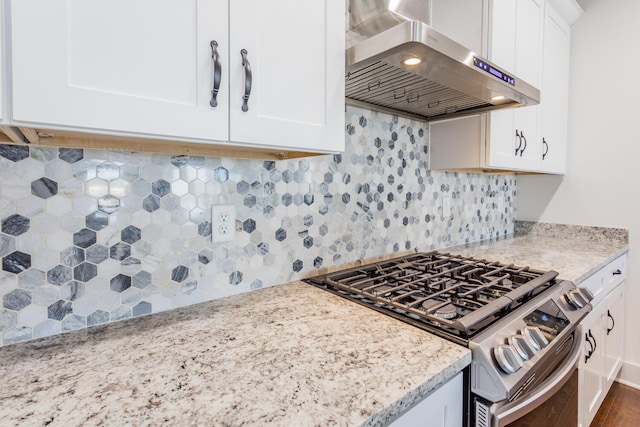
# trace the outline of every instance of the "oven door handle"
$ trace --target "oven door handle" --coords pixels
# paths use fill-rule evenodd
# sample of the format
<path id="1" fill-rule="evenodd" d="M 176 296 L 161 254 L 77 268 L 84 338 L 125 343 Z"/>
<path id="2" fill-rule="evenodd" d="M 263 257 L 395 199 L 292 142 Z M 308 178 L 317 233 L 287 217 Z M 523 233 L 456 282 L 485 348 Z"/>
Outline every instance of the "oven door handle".
<path id="1" fill-rule="evenodd" d="M 574 347 L 564 363 L 556 369 L 553 375 L 548 378 L 531 393 L 524 397 L 523 400 L 517 400 L 499 409 L 492 414 L 492 427 L 502 427 L 522 417 L 542 404 L 560 390 L 571 377 L 578 364 L 582 351 L 584 340 L 580 326 L 577 327 L 573 337 L 579 341 L 573 343 Z"/>

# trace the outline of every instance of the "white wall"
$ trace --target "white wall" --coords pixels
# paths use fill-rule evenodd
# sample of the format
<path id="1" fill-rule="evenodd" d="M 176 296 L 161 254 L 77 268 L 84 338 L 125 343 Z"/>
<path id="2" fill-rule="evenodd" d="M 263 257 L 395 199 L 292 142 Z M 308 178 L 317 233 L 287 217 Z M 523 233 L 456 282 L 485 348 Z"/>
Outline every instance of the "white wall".
<path id="1" fill-rule="evenodd" d="M 630 229 L 629 271 L 626 302 L 627 316 L 625 363 L 622 374 L 622 381 L 640 387 L 640 341 L 635 327 L 640 321 L 640 182 L 640 28 L 640 0 L 585 0 L 580 2 L 586 11 L 572 28 L 572 38 L 568 160 L 567 171 L 565 177 L 537 176 L 518 176 L 517 219 L 559 223 L 621 227 Z"/>

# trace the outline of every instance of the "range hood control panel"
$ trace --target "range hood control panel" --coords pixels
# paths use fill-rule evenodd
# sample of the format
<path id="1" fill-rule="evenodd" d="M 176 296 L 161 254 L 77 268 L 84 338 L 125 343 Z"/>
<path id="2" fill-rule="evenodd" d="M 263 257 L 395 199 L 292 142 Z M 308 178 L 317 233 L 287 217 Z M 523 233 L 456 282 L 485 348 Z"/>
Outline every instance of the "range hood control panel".
<path id="1" fill-rule="evenodd" d="M 489 64 L 478 57 L 474 57 L 474 66 L 492 75 L 513 86 L 515 86 L 516 79 L 503 72 L 497 68 Z"/>

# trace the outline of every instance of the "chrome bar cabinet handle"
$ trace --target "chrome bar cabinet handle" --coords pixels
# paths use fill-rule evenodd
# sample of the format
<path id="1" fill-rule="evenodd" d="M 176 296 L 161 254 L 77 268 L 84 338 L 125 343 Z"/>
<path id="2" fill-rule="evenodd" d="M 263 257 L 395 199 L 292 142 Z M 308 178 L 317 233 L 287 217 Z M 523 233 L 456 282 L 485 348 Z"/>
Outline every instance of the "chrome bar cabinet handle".
<path id="1" fill-rule="evenodd" d="M 252 85 L 252 73 L 250 64 L 247 58 L 248 53 L 246 49 L 242 49 L 240 53 L 242 57 L 242 64 L 245 70 L 245 87 L 243 99 L 242 111 L 245 112 L 249 111 L 248 102 L 251 93 Z"/>
<path id="2" fill-rule="evenodd" d="M 217 96 L 219 91 L 221 80 L 221 65 L 220 56 L 218 52 L 218 45 L 217 41 L 213 40 L 210 43 L 212 51 L 213 67 L 213 86 L 211 91 L 212 95 L 210 102 L 210 107 L 217 107 Z"/>

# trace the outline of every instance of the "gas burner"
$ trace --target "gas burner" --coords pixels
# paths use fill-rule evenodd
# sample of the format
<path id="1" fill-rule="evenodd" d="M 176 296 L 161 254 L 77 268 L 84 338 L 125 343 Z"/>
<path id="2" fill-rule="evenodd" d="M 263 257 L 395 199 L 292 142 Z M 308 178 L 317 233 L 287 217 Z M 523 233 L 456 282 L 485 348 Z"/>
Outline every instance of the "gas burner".
<path id="1" fill-rule="evenodd" d="M 457 312 L 456 307 L 452 304 L 448 304 L 436 310 L 436 316 L 446 319 L 452 319 L 456 317 L 457 316 Z"/>
<path id="2" fill-rule="evenodd" d="M 498 284 L 503 287 L 505 288 L 509 288 L 509 289 L 513 288 L 513 281 L 505 278 L 498 281 Z"/>
<path id="3" fill-rule="evenodd" d="M 513 288 L 514 284 L 513 281 L 508 278 L 504 277 L 494 276 L 486 276 L 485 279 L 490 281 L 495 282 L 500 286 L 504 288 L 509 288 L 509 289 Z"/>
<path id="4" fill-rule="evenodd" d="M 447 303 L 444 306 L 444 301 L 428 300 L 422 303 L 422 306 L 427 312 L 437 306 L 441 306 L 436 309 L 434 314 L 438 317 L 445 319 L 452 319 L 457 316 L 457 312 L 456 308 L 453 304 Z"/>
<path id="5" fill-rule="evenodd" d="M 422 307 L 426 310 L 428 311 L 434 307 L 440 304 L 438 301 L 431 300 L 427 300 L 422 303 Z"/>
<path id="6" fill-rule="evenodd" d="M 391 286 L 387 285 L 383 285 L 376 287 L 373 291 L 373 293 L 379 296 L 386 296 L 392 288 Z"/>

